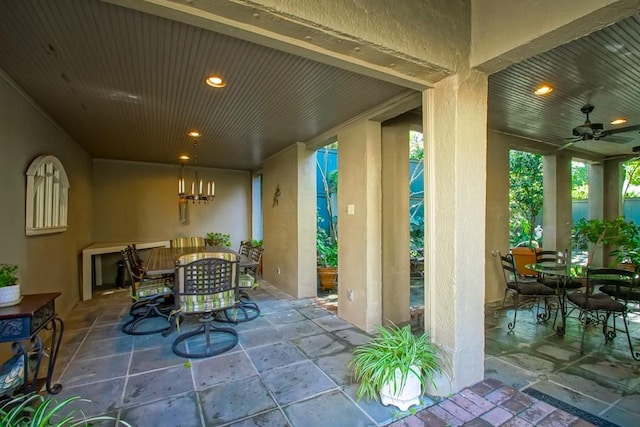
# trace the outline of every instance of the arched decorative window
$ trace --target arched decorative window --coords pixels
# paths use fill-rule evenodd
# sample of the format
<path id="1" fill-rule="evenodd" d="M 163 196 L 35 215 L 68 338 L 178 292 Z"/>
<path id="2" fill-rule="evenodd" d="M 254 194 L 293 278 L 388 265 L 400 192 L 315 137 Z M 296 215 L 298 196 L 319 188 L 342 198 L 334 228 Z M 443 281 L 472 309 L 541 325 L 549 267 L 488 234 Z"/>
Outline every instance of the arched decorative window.
<path id="1" fill-rule="evenodd" d="M 55 156 L 49 155 L 41 155 L 34 160 L 27 171 L 26 230 L 26 235 L 33 235 L 62 232 L 67 229 L 68 199 L 69 182 L 63 166 Z"/>

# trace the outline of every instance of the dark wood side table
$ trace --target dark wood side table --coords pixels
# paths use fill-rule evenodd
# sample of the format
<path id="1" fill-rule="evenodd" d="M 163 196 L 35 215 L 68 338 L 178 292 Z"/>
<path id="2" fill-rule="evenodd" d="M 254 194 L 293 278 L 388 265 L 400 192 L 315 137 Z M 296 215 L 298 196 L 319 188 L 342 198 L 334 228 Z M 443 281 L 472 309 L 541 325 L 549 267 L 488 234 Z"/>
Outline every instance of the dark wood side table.
<path id="1" fill-rule="evenodd" d="M 61 292 L 23 295 L 20 303 L 10 307 L 0 308 L 0 343 L 11 342 L 14 353 L 22 355 L 24 359 L 25 374 L 24 379 L 24 393 L 35 391 L 37 378 L 41 360 L 45 352 L 40 333 L 44 330 L 51 330 L 51 347 L 49 351 L 49 357 L 46 380 L 46 389 L 49 394 L 58 394 L 62 388 L 61 384 L 51 384 L 55 364 L 64 330 L 63 322 L 55 313 L 55 299 L 61 295 Z M 29 361 L 33 362 L 32 379 L 29 378 Z M 30 344 L 28 350 L 22 341 L 29 340 Z"/>

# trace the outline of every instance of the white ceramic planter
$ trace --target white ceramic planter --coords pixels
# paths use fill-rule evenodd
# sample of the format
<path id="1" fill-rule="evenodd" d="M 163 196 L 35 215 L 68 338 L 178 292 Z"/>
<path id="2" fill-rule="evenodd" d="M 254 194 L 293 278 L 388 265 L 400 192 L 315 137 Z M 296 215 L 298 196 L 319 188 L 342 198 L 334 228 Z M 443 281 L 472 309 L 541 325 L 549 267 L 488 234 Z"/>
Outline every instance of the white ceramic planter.
<path id="1" fill-rule="evenodd" d="M 19 283 L 14 285 L 0 287 L 0 307 L 4 307 L 14 305 L 19 303 L 21 299 L 20 288 Z"/>
<path id="2" fill-rule="evenodd" d="M 407 380 L 403 389 L 394 392 L 394 387 L 393 383 L 386 384 L 381 388 L 380 393 L 381 403 L 384 405 L 393 405 L 397 407 L 402 411 L 407 411 L 411 406 L 420 404 L 420 398 L 422 395 L 422 389 L 419 378 L 411 372 L 409 372 Z M 399 370 L 396 370 L 395 376 L 395 380 L 399 385 L 401 381 L 401 374 Z M 418 367 L 413 367 L 415 371 L 419 371 Z"/>

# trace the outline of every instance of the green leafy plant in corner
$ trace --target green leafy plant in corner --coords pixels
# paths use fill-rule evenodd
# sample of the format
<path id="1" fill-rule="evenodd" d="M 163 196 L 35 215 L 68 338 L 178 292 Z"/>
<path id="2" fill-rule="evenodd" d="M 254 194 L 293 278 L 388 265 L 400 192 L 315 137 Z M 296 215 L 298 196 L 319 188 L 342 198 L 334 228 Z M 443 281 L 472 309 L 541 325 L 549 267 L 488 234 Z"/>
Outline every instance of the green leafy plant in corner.
<path id="1" fill-rule="evenodd" d="M 384 384 L 394 381 L 397 369 L 401 375 L 400 384 L 395 384 L 395 390 L 402 390 L 407 381 L 409 372 L 413 372 L 419 379 L 424 391 L 429 382 L 435 388 L 435 376 L 443 373 L 443 361 L 438 347 L 430 342 L 427 334 L 415 335 L 411 332 L 410 324 L 400 328 L 394 325 L 388 328 L 378 326 L 379 335 L 366 344 L 357 347 L 353 352 L 354 356 L 350 364 L 354 371 L 355 378 L 360 384 L 357 394 L 357 399 L 365 398 L 370 399 L 375 398 Z M 418 372 L 414 371 L 417 366 Z"/>
<path id="2" fill-rule="evenodd" d="M 316 244 L 317 254 L 317 265 L 323 267 L 338 267 L 338 252 L 337 241 L 333 238 L 331 238 L 323 228 L 318 227 L 317 232 Z"/>
<path id="3" fill-rule="evenodd" d="M 42 395 L 32 393 L 18 396 L 3 403 L 0 407 L 0 425 L 8 427 L 37 427 L 54 426 L 63 427 L 86 426 L 98 421 L 109 420 L 115 420 L 115 418 L 108 416 L 102 416 L 86 417 L 79 408 L 70 408 L 71 404 L 76 401 L 83 402 L 91 402 L 78 396 L 70 397 L 60 402 L 54 398 L 49 398 Z M 119 421 L 119 425 L 131 427 L 127 422 Z"/>
<path id="4" fill-rule="evenodd" d="M 572 237 L 577 247 L 580 249 L 586 248 L 588 252 L 588 265 L 591 265 L 596 248 L 600 245 L 606 246 L 611 245 L 618 248 L 610 252 L 610 255 L 615 256 L 619 261 L 624 262 L 630 261 L 635 263 L 640 261 L 639 250 L 640 237 L 639 239 L 640 230 L 636 224 L 631 221 L 626 221 L 623 216 L 611 220 L 607 219 L 580 219 L 572 229 Z"/>
<path id="5" fill-rule="evenodd" d="M 230 234 L 227 234 L 215 232 L 210 232 L 206 234 L 205 239 L 209 246 L 225 246 L 230 247 L 231 245 Z"/>
<path id="6" fill-rule="evenodd" d="M 4 263 L 0 265 L 0 287 L 10 286 L 17 283 L 18 281 L 17 275 L 18 271 L 18 266 L 14 264 L 8 264 Z"/>

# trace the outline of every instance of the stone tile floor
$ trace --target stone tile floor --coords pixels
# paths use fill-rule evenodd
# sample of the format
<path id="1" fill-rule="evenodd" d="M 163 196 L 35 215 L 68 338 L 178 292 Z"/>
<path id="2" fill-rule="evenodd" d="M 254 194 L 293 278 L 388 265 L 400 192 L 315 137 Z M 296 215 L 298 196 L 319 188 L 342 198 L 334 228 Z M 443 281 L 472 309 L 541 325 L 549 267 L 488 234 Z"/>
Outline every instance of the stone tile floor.
<path id="1" fill-rule="evenodd" d="M 588 329 L 585 355 L 579 353 L 581 326 L 575 319 L 569 319 L 566 337 L 557 337 L 549 324 L 536 324 L 534 313 L 528 309 L 519 313 L 515 332 L 509 334 L 506 327 L 514 310 L 496 310 L 494 305 L 487 305 L 485 326 L 486 334 L 485 380 L 444 400 L 425 398 L 423 406 L 404 414 L 373 401 L 356 401 L 348 365 L 353 347 L 370 339 L 367 334 L 340 319 L 313 299 L 296 300 L 263 281 L 252 297 L 263 309 L 259 319 L 236 325 L 241 340 L 235 348 L 219 356 L 190 361 L 172 354 L 171 344 L 177 332 L 165 338 L 160 335 L 132 336 L 123 334 L 120 329 L 127 317 L 130 303 L 127 291 L 117 291 L 80 303 L 65 320 L 64 342 L 55 374 L 64 387 L 59 398 L 79 395 L 92 401 L 78 404 L 86 415 L 108 414 L 136 426 L 383 426 L 456 425 L 489 426 L 566 425 L 581 426 L 590 424 L 521 392 L 526 388 L 532 388 L 621 426 L 640 425 L 640 362 L 632 361 L 623 336 L 605 346 L 597 328 Z M 633 318 L 632 325 L 637 337 L 640 319 Z"/>

